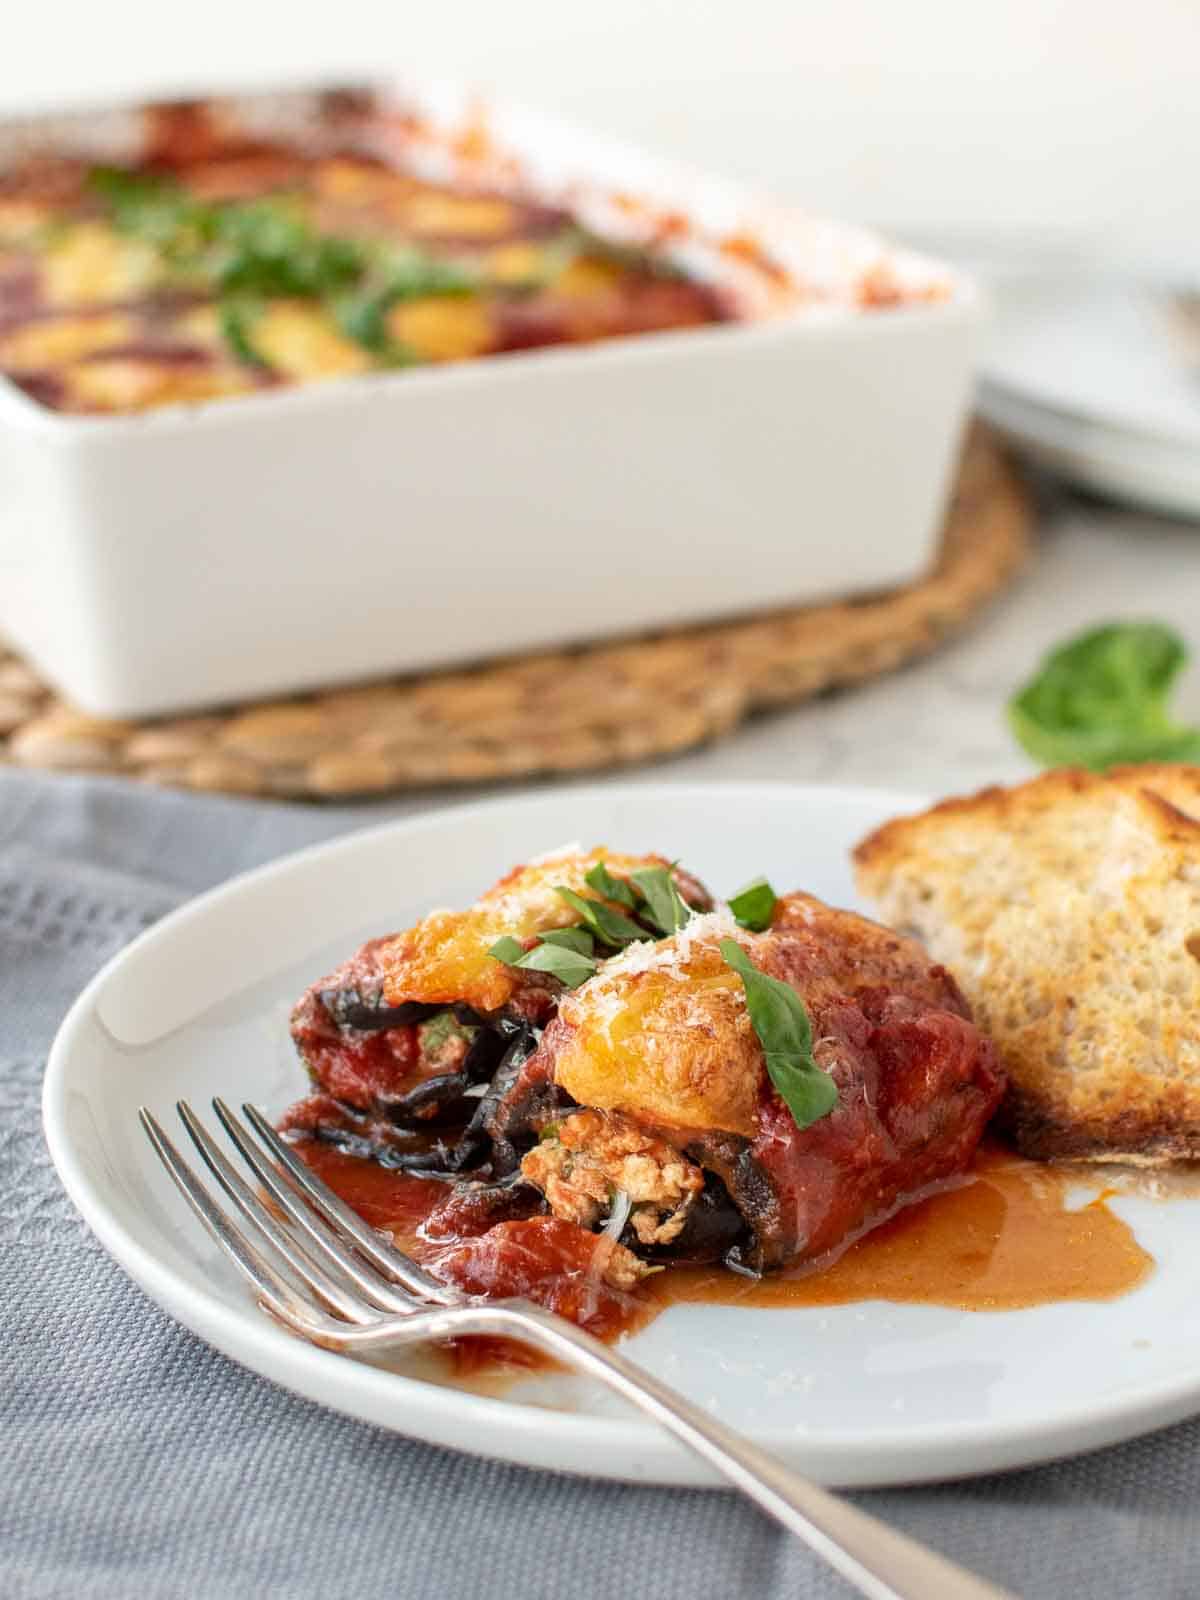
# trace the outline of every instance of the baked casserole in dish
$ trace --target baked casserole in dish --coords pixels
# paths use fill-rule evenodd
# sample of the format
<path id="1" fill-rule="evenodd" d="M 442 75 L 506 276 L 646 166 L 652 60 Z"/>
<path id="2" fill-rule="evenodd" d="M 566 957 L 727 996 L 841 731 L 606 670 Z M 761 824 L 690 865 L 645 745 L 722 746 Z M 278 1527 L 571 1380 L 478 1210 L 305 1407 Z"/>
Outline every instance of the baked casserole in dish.
<path id="1" fill-rule="evenodd" d="M 696 620 L 905 580 L 927 565 L 965 401 L 975 300 L 968 285 L 863 233 L 781 211 L 735 188 L 453 90 L 375 87 L 164 104 L 91 116 L 27 118 L 0 126 L 0 471 L 7 533 L 0 537 L 0 627 L 77 703 L 100 714 L 141 715 Z"/>

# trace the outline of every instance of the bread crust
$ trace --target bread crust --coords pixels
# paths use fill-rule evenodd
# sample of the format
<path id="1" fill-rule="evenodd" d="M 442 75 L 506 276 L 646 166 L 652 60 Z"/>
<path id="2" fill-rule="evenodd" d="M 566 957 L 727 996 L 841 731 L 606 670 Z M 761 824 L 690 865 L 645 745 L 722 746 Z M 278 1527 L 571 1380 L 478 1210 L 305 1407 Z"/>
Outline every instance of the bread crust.
<path id="1" fill-rule="evenodd" d="M 1034 1157 L 1155 1164 L 1200 1157 L 1200 766 L 1158 764 L 1114 769 L 1106 774 L 1063 768 L 1010 788 L 991 787 L 888 822 L 861 841 L 853 853 L 858 883 L 899 931 L 916 935 L 956 975 L 980 1023 L 998 1046 L 1011 1083 L 999 1118 L 1024 1153 Z"/>

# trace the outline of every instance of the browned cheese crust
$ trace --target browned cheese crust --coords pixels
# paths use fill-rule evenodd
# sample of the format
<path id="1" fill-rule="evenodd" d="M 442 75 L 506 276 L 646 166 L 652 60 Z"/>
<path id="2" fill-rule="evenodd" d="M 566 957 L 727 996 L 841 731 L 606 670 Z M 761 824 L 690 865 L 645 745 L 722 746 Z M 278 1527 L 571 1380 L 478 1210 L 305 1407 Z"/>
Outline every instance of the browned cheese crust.
<path id="1" fill-rule="evenodd" d="M 990 788 L 890 822 L 862 841 L 854 852 L 859 885 L 899 931 L 913 934 L 957 975 L 980 1024 L 998 1046 L 1011 1083 L 1002 1116 L 1026 1155 L 1156 1164 L 1200 1153 L 1200 767 L 1147 764 L 1097 774 L 1065 768 L 1012 788 Z"/>
<path id="2" fill-rule="evenodd" d="M 612 962 L 582 989 L 564 996 L 546 1039 L 555 1061 L 555 1080 L 581 1104 L 627 1113 L 650 1126 L 673 1129 L 677 1137 L 716 1131 L 752 1138 L 758 1133 L 765 1072 L 762 1050 L 745 1006 L 743 983 L 720 955 L 719 940 L 730 937 L 747 949 L 760 969 L 795 986 L 815 1013 L 880 989 L 900 991 L 924 1006 L 967 1016 L 967 1008 L 955 980 L 941 967 L 933 966 L 919 944 L 852 912 L 835 909 L 804 893 L 780 898 L 769 931 L 750 935 L 721 911 L 695 921 L 681 934 L 655 947 L 636 947 L 622 960 Z M 817 1061 L 829 1067 L 833 1041 L 818 1037 L 813 1046 Z"/>

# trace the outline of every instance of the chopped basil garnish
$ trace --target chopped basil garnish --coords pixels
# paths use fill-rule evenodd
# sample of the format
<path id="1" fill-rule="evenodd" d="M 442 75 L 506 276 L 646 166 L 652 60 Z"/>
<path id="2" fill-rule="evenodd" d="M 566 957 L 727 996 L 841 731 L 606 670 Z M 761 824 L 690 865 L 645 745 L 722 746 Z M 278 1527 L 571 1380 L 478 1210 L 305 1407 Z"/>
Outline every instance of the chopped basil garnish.
<path id="1" fill-rule="evenodd" d="M 512 936 L 504 936 L 490 947 L 489 954 L 495 959 L 511 967 L 545 972 L 557 978 L 569 988 L 576 988 L 595 972 L 598 963 L 589 954 L 569 943 L 565 945 L 557 940 L 550 940 L 547 935 L 542 935 L 540 943 L 528 951 Z M 578 930 L 552 930 L 571 934 Z"/>
<path id="2" fill-rule="evenodd" d="M 508 965 L 551 973 L 573 988 L 595 972 L 604 953 L 619 950 L 631 943 L 652 940 L 679 930 L 692 914 L 678 893 L 669 868 L 654 868 L 632 874 L 633 883 L 612 876 L 602 862 L 591 867 L 584 881 L 605 899 L 590 899 L 563 885 L 555 885 L 555 893 L 581 917 L 581 925 L 540 932 L 536 948 L 527 952 L 515 938 L 504 936 L 491 947 L 489 954 Z M 635 912 L 638 921 L 611 907 L 614 901 Z"/>
<path id="3" fill-rule="evenodd" d="M 759 932 L 769 927 L 777 898 L 773 889 L 765 877 L 758 877 L 729 899 L 729 908 L 737 922 L 748 930 Z"/>
<path id="4" fill-rule="evenodd" d="M 265 364 L 255 348 L 252 339 L 253 325 L 262 312 L 262 302 L 256 299 L 240 298 L 228 298 L 221 301 L 218 309 L 220 329 L 223 337 L 237 359 L 249 365 L 261 366 Z"/>
<path id="5" fill-rule="evenodd" d="M 316 233 L 297 206 L 282 197 L 249 202 L 231 202 L 210 207 L 215 244 L 198 266 L 215 277 L 219 289 L 250 291 L 265 295 L 320 297 L 355 282 L 366 268 L 365 246 L 352 238 Z"/>
<path id="6" fill-rule="evenodd" d="M 466 295 L 474 292 L 478 284 L 461 268 L 411 247 L 382 254 L 371 262 L 365 277 L 351 292 L 338 296 L 332 309 L 342 333 L 392 365 L 411 365 L 419 359 L 409 348 L 397 341 L 388 328 L 388 314 L 394 306 L 407 300 L 429 296 Z"/>
<path id="7" fill-rule="evenodd" d="M 520 959 L 509 964 L 519 968 L 544 972 L 557 978 L 569 988 L 576 988 L 594 974 L 598 963 L 591 957 L 556 944 L 540 943 L 530 951 L 522 954 Z"/>
<path id="8" fill-rule="evenodd" d="M 363 294 L 353 293 L 337 297 L 333 303 L 332 310 L 340 331 L 347 337 L 373 353 L 381 355 L 390 354 L 393 346 L 386 323 L 386 314 L 390 303 L 383 297 L 374 292 Z"/>
<path id="9" fill-rule="evenodd" d="M 831 1076 L 819 1066 L 812 1055 L 812 1027 L 804 1002 L 788 984 L 762 973 L 736 941 L 726 939 L 719 942 L 722 958 L 742 978 L 749 1015 L 764 1053 L 768 1075 L 789 1109 L 798 1128 L 802 1130 L 824 1117 L 838 1102 L 838 1090 Z"/>
<path id="10" fill-rule="evenodd" d="M 582 917 L 583 921 L 601 943 L 617 948 L 629 943 L 652 937 L 646 929 L 639 926 L 621 913 L 612 910 L 602 902 L 588 899 L 565 886 L 555 886 L 555 892 Z"/>
<path id="11" fill-rule="evenodd" d="M 392 250 L 382 258 L 376 270 L 382 282 L 381 291 L 391 304 L 405 300 L 430 296 L 465 295 L 476 291 L 478 284 L 474 276 L 458 264 L 438 259 L 412 246 Z"/>
<path id="12" fill-rule="evenodd" d="M 112 167 L 95 167 L 88 173 L 87 186 L 107 206 L 114 225 L 121 231 L 137 235 L 162 249 L 171 258 L 184 244 L 190 249 L 197 249 L 211 239 L 214 207 L 192 200 L 176 182 L 162 175 L 129 171 Z"/>
<path id="13" fill-rule="evenodd" d="M 595 941 L 590 931 L 584 927 L 570 927 L 559 929 L 549 930 L 540 934 L 539 938 L 542 943 L 557 945 L 591 957 L 594 953 Z"/>
<path id="14" fill-rule="evenodd" d="M 104 203 L 113 226 L 153 244 L 187 287 L 206 289 L 221 297 L 221 331 L 238 359 L 259 364 L 241 307 L 249 297 L 303 298 L 322 302 L 343 333 L 372 353 L 381 365 L 408 366 L 418 357 L 389 333 L 386 314 L 397 302 L 425 296 L 471 294 L 480 286 L 477 278 L 457 263 L 442 261 L 413 246 L 398 248 L 370 239 L 321 232 L 311 221 L 302 199 L 290 194 L 250 200 L 205 201 L 194 198 L 172 178 L 99 166 L 88 173 L 88 188 Z"/>
<path id="15" fill-rule="evenodd" d="M 605 898 L 629 910 L 633 910 L 635 906 L 635 896 L 627 880 L 617 878 L 610 874 L 603 862 L 599 862 L 586 873 L 585 882 Z"/>
<path id="16" fill-rule="evenodd" d="M 691 911 L 680 897 L 670 868 L 652 868 L 633 872 L 630 877 L 645 899 L 645 908 L 641 914 L 665 936 L 673 934 L 683 927 L 691 916 Z"/>
<path id="17" fill-rule="evenodd" d="M 1169 691 L 1188 659 L 1187 646 L 1174 630 L 1157 622 L 1122 622 L 1095 627 L 1069 639 L 1046 656 L 1035 675 L 1010 701 L 1008 718 L 1023 749 L 1044 765 L 1070 764 L 1100 770 L 1122 763 L 1193 761 L 1200 759 L 1200 729 L 1174 721 L 1168 710 Z"/>

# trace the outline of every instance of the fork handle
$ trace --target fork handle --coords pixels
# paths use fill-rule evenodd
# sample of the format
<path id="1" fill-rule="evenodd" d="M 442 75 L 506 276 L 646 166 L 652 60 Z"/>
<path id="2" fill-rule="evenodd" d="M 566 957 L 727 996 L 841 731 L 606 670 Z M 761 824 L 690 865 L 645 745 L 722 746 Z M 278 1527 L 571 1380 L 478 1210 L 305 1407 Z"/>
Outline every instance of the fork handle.
<path id="1" fill-rule="evenodd" d="M 511 1326 L 509 1334 L 533 1343 L 607 1385 L 716 1468 L 729 1482 L 811 1548 L 870 1600 L 1016 1600 L 1010 1592 L 988 1583 L 788 1469 L 776 1459 L 589 1334 L 531 1306 L 499 1305 L 480 1309 L 494 1325 L 489 1331 L 504 1331 L 493 1323 L 496 1315 Z"/>
<path id="2" fill-rule="evenodd" d="M 302 1335 L 329 1348 L 363 1353 L 475 1335 L 501 1336 L 531 1345 L 605 1384 L 684 1443 L 776 1521 L 797 1536 L 869 1600 L 1017 1600 L 1010 1592 L 988 1583 L 785 1467 L 781 1462 L 582 1329 L 524 1300 L 464 1304 L 385 1317 L 357 1327 L 325 1317 L 308 1312 L 298 1316 L 283 1302 L 270 1303 L 267 1308 Z"/>

